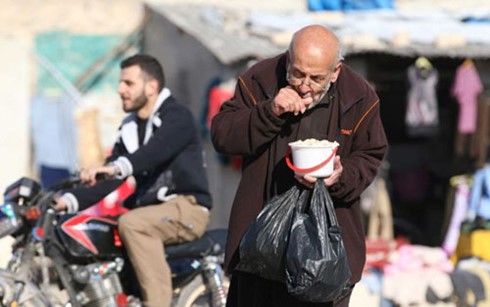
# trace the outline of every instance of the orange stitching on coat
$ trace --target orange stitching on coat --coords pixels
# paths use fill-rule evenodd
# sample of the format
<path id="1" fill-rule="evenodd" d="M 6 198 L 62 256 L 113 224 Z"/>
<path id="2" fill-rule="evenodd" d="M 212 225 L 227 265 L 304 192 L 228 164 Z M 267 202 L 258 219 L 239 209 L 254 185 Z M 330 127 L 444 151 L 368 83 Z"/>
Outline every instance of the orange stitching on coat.
<path id="1" fill-rule="evenodd" d="M 372 111 L 375 106 L 379 103 L 379 99 L 366 111 L 358 122 L 353 130 L 353 131 L 355 134 L 360 125 L 368 114 Z"/>
<path id="2" fill-rule="evenodd" d="M 341 129 L 341 133 L 345 135 L 350 135 L 352 134 L 352 130 L 348 129 Z"/>
<path id="3" fill-rule="evenodd" d="M 254 105 L 257 105 L 257 103 L 254 97 L 249 89 L 241 77 L 239 77 L 239 79 L 242 84 L 251 98 L 253 102 Z"/>

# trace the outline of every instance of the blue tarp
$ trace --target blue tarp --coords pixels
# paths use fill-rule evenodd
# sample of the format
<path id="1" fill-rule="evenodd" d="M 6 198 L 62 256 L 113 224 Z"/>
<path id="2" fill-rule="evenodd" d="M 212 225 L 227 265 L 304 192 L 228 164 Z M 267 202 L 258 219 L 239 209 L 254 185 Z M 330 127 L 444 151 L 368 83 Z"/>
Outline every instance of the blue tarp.
<path id="1" fill-rule="evenodd" d="M 308 9 L 311 11 L 320 11 L 324 10 L 337 11 L 366 10 L 379 9 L 393 9 L 394 5 L 393 0 L 308 0 Z"/>

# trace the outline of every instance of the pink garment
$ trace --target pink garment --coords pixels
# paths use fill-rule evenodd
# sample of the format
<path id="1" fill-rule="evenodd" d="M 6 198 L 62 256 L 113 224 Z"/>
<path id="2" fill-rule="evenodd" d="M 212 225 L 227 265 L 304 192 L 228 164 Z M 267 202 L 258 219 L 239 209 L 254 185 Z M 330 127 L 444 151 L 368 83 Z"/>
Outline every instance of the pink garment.
<path id="1" fill-rule="evenodd" d="M 383 271 L 385 276 L 390 276 L 395 275 L 401 272 L 413 272 L 422 270 L 433 269 L 443 272 L 451 272 L 454 268 L 453 263 L 448 258 L 444 250 L 438 247 L 431 247 L 419 245 L 403 245 L 390 255 L 390 263 L 385 266 Z"/>
<path id="2" fill-rule="evenodd" d="M 462 64 L 457 68 L 454 82 L 452 87 L 451 94 L 457 99 L 460 106 L 458 125 L 458 132 L 464 134 L 473 133 L 476 131 L 477 121 L 477 100 L 478 96 L 483 90 L 483 86 L 476 68 L 473 64 Z"/>
<path id="3" fill-rule="evenodd" d="M 448 256 L 452 255 L 456 249 L 460 233 L 460 227 L 466 216 L 468 205 L 470 198 L 470 190 L 471 188 L 466 181 L 462 181 L 457 184 L 456 190 L 452 213 L 450 222 L 444 241 L 442 245 L 442 249 L 446 252 Z"/>

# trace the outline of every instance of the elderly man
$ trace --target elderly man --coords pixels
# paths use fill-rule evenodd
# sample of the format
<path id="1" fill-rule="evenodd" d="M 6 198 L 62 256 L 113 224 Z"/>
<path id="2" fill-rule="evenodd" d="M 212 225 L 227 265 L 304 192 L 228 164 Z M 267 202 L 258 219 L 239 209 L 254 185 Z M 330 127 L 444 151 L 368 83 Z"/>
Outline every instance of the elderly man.
<path id="1" fill-rule="evenodd" d="M 240 76 L 233 98 L 225 103 L 212 121 L 212 139 L 216 150 L 224 154 L 243 156 L 243 171 L 231 212 L 226 259 L 232 278 L 227 305 L 249 307 L 256 306 L 348 306 L 352 288 L 360 279 L 365 259 L 365 243 L 360 207 L 360 194 L 373 181 L 387 148 L 387 141 L 380 117 L 379 99 L 367 81 L 343 64 L 338 38 L 328 29 L 319 25 L 312 25 L 299 30 L 294 34 L 288 51 L 275 57 L 261 61 Z M 234 270 L 240 259 L 237 247 L 245 231 L 270 198 L 285 192 L 298 182 L 309 188 L 316 179 L 308 176 L 296 176 L 287 166 L 284 159 L 290 142 L 309 138 L 324 139 L 338 142 L 340 146 L 334 161 L 334 173 L 323 181 L 333 198 L 352 274 L 349 288 L 334 302 L 315 304 L 300 301 L 288 294 L 285 284 Z"/>

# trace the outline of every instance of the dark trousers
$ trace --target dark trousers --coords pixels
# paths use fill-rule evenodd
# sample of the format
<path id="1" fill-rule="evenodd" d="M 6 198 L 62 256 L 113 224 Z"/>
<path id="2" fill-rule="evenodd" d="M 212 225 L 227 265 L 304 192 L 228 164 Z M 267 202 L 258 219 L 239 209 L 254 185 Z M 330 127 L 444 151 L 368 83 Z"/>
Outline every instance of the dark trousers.
<path id="1" fill-rule="evenodd" d="M 347 289 L 343 295 L 335 302 L 315 303 L 303 302 L 290 295 L 287 291 L 286 284 L 262 278 L 251 274 L 235 271 L 232 275 L 226 307 L 348 307 L 353 288 Z"/>

